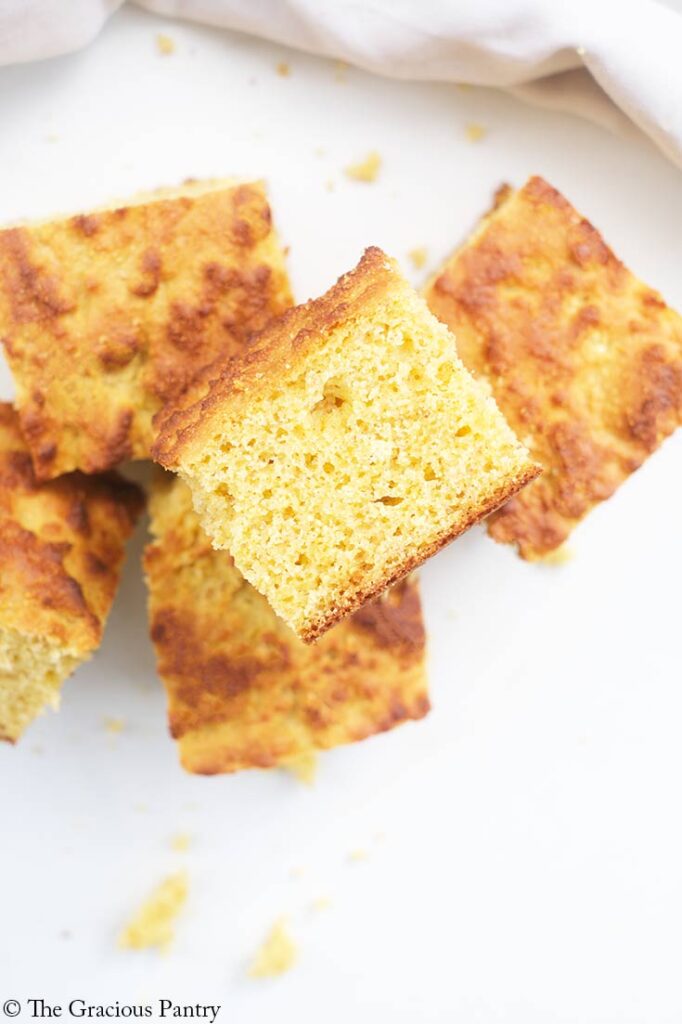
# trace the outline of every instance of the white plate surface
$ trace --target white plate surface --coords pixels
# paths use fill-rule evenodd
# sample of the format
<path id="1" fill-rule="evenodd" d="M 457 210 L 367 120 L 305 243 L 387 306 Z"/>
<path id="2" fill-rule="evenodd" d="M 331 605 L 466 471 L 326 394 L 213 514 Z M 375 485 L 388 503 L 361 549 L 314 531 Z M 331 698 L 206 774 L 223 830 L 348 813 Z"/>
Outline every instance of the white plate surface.
<path id="1" fill-rule="evenodd" d="M 389 1021 L 399 1024 L 674 1022 L 682 1018 L 682 827 L 680 823 L 682 688 L 680 607 L 682 435 L 675 437 L 574 534 L 575 560 L 561 569 L 527 565 L 476 529 L 430 562 L 423 573 L 435 711 L 427 721 L 323 757 L 316 787 L 307 789 L 282 772 L 202 780 L 182 774 L 166 730 L 164 701 L 147 638 L 138 533 L 102 650 L 65 688 L 62 711 L 39 721 L 16 749 L 0 748 L 0 1002 L 6 998 L 138 1002 L 220 1003 L 222 1024 L 275 1020 L 305 1024 Z M 494 91 L 389 82 L 350 70 L 341 83 L 334 65 L 258 42 L 128 11 L 117 14 L 95 44 L 81 55 L 0 71 L 1 180 L 0 221 L 70 211 L 190 176 L 258 175 L 267 178 L 299 299 L 322 291 L 373 242 L 407 262 L 407 250 L 426 245 L 431 269 L 468 231 L 502 179 L 517 183 L 538 171 L 563 190 L 600 228 L 625 262 L 682 307 L 682 183 L 679 173 L 643 141 L 616 139 L 579 120 L 529 109 Z M 149 889 L 183 864 L 190 874 L 191 894 L 169 956 L 117 950 L 116 933 Z M 284 913 L 299 946 L 299 965 L 281 979 L 257 982 L 244 977 L 250 956 L 273 921 Z M 376 148 L 385 162 L 377 184 L 346 181 L 341 169 Z M 178 49 L 167 58 L 155 52 L 156 32 L 170 33 Z M 170 838 L 182 831 L 193 836 L 188 853 L 173 852 Z M 471 121 L 486 126 L 487 137 L 474 145 L 464 132 Z M 104 728 L 105 717 L 122 717 L 127 728 L 114 738 Z M 9 376 L 1 367 L 0 394 L 10 396 Z M 274 71 L 281 59 L 292 66 L 289 78 Z M 328 910 L 312 908 L 319 897 L 330 898 Z"/>

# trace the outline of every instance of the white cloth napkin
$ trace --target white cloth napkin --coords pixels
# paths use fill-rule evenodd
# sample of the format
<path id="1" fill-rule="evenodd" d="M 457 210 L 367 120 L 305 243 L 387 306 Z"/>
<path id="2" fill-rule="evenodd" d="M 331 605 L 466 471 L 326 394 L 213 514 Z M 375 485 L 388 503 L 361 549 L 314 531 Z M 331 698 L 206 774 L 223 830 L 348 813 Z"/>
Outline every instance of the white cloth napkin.
<path id="1" fill-rule="evenodd" d="M 670 6 L 651 0 L 382 0 L 132 0 L 152 12 L 261 36 L 285 45 L 345 61 L 374 72 L 402 79 L 445 81 L 506 88 L 525 99 L 552 108 L 573 111 L 618 132 L 642 129 L 670 159 L 682 167 L 682 0 L 668 0 Z M 85 46 L 124 0 L 0 0 L 0 65 L 49 57 Z"/>

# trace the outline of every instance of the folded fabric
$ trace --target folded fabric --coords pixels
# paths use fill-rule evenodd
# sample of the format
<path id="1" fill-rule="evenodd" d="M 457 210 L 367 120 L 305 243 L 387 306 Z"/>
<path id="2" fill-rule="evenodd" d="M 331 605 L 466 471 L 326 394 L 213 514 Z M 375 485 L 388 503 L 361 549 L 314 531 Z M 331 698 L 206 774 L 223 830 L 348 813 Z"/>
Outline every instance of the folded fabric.
<path id="1" fill-rule="evenodd" d="M 675 9 L 652 0 L 488 0 L 474 4 L 447 0 L 276 0 L 135 0 L 140 6 L 157 13 L 260 36 L 288 46 L 348 62 L 378 74 L 404 79 L 468 83 L 505 88 L 534 103 L 572 111 L 615 130 L 642 129 L 671 160 L 682 166 L 682 20 L 679 0 Z M 0 65 L 47 57 L 85 46 L 124 0 L 5 0 L 0 9 Z"/>

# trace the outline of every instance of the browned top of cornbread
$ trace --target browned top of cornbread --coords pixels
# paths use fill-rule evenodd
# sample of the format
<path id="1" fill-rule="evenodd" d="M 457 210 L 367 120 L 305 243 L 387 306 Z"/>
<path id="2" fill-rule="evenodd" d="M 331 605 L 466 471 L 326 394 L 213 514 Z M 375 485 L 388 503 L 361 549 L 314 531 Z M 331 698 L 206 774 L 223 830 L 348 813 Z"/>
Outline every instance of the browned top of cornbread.
<path id="1" fill-rule="evenodd" d="M 151 420 L 162 404 L 180 392 L 197 371 L 221 354 L 234 355 L 247 346 L 251 334 L 292 304 L 288 281 L 263 184 L 196 183 L 128 205 L 56 221 L 10 228 L 0 232 L 0 332 L 16 383 L 22 425 L 38 476 L 44 480 L 77 468 L 89 473 L 105 470 L 126 459 L 147 457 L 152 434 Z"/>
<path id="2" fill-rule="evenodd" d="M 149 588 L 150 625 L 160 674 L 167 688 L 171 734 L 178 740 L 182 763 L 188 771 L 210 774 L 252 767 L 268 768 L 318 750 L 361 739 L 427 713 L 429 707 L 424 666 L 425 642 L 417 582 L 405 581 L 379 601 L 367 605 L 311 647 L 306 646 L 277 618 L 265 599 L 244 580 L 227 552 L 213 550 L 194 513 L 188 488 L 175 477 L 156 481 L 151 507 L 155 542 L 146 549 L 145 566 Z"/>
<path id="3" fill-rule="evenodd" d="M 97 647 L 116 588 L 125 543 L 144 504 L 140 490 L 115 474 L 89 478 L 78 473 L 47 483 L 37 482 L 28 451 L 20 434 L 17 416 L 9 404 L 0 404 L 0 627 L 49 640 L 75 654 L 85 654 Z"/>
<path id="4" fill-rule="evenodd" d="M 495 539 L 515 543 L 523 557 L 536 558 L 558 547 L 593 505 L 607 498 L 682 421 L 682 319 L 652 290 L 635 278 L 606 245 L 597 230 L 542 178 L 534 177 L 520 191 L 501 190 L 494 207 L 470 240 L 447 261 L 425 290 L 430 307 L 456 334 L 458 351 L 467 368 L 490 381 L 496 400 L 514 429 L 546 471 L 491 518 L 488 529 Z"/>
<path id="5" fill-rule="evenodd" d="M 362 313 L 368 302 L 384 293 L 395 280 L 392 264 L 378 247 L 369 247 L 365 251 L 357 267 L 340 277 L 334 286 L 321 296 L 289 309 L 255 336 L 245 357 L 238 360 L 227 358 L 217 360 L 196 377 L 176 403 L 170 402 L 157 416 L 155 422 L 158 435 L 152 447 L 153 458 L 168 468 L 176 467 L 179 454 L 199 436 L 202 428 L 210 429 L 210 416 L 214 409 L 219 408 L 228 395 L 232 404 L 255 389 L 261 379 L 266 386 L 294 361 L 303 361 L 308 350 L 315 347 L 323 335 L 338 324 Z"/>

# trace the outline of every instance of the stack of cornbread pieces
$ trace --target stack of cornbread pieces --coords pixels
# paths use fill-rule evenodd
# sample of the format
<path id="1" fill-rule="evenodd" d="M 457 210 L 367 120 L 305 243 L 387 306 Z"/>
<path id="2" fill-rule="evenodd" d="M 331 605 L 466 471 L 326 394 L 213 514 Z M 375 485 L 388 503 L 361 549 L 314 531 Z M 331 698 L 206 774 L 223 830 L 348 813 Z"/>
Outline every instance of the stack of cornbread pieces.
<path id="1" fill-rule="evenodd" d="M 388 256 L 374 247 L 324 295 L 295 308 L 263 184 L 228 181 L 196 183 L 81 216 L 0 231 L 0 334 L 16 387 L 16 405 L 0 405 L 0 737 L 14 742 L 46 705 L 57 705 L 62 681 L 97 649 L 118 583 L 125 545 L 146 502 L 141 489 L 116 471 L 122 462 L 154 459 L 148 494 L 152 537 L 144 556 L 151 638 L 168 698 L 170 728 L 186 770 L 205 774 L 285 765 L 426 715 L 429 705 L 417 567 L 483 517 L 494 539 L 514 544 L 524 559 L 550 558 L 590 509 L 608 497 L 682 421 L 682 319 L 620 263 L 593 227 L 551 186 L 536 176 L 517 192 L 504 187 L 474 233 L 417 295 Z"/>

